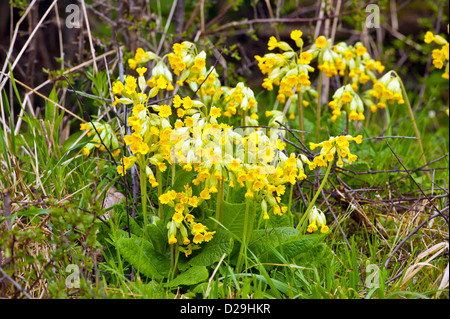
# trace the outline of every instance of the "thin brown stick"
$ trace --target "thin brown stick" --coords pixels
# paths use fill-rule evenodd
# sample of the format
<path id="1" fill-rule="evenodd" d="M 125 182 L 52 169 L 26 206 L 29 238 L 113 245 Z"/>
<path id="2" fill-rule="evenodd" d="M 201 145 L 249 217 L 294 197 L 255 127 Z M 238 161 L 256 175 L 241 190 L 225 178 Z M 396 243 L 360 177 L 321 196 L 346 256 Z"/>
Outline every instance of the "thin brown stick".
<path id="1" fill-rule="evenodd" d="M 439 214 L 442 216 L 447 223 L 448 224 L 449 223 L 448 218 L 447 216 L 443 215 L 433 202 L 429 197 L 423 190 L 420 186 L 411 175 L 409 172 L 409 171 L 404 165 L 397 155 L 391 147 L 387 141 L 386 142 L 386 143 L 398 161 L 402 166 L 405 170 L 410 178 L 415 184 L 421 192 L 427 199 L 429 202 L 438 213 Z"/>
<path id="2" fill-rule="evenodd" d="M 15 83 L 16 83 L 31 91 L 42 98 L 58 107 L 74 117 L 85 123 L 86 121 L 77 115 L 67 109 L 59 104 L 49 99 L 49 98 L 25 84 L 20 81 L 16 79 L 14 79 Z M 1 73 L 3 75 L 11 79 L 11 77 L 9 74 Z"/>

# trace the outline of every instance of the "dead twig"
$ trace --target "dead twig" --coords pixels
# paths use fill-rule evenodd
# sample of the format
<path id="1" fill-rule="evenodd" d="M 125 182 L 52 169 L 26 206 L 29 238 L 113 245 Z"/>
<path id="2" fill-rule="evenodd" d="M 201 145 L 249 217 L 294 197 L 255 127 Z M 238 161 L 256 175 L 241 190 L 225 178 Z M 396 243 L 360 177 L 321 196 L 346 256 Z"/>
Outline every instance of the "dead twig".
<path id="1" fill-rule="evenodd" d="M 411 175 L 409 171 L 404 165 L 397 155 L 391 147 L 387 141 L 386 142 L 386 143 L 391 151 L 394 155 L 398 161 L 402 166 L 403 167 L 410 178 L 414 183 L 420 191 L 427 199 L 429 202 L 438 213 L 439 214 L 442 216 L 447 223 L 448 224 L 449 223 L 448 218 L 447 216 L 443 215 L 440 211 L 436 206 L 432 200 L 430 199 L 428 195 L 426 195 L 422 188 L 420 186 Z"/>

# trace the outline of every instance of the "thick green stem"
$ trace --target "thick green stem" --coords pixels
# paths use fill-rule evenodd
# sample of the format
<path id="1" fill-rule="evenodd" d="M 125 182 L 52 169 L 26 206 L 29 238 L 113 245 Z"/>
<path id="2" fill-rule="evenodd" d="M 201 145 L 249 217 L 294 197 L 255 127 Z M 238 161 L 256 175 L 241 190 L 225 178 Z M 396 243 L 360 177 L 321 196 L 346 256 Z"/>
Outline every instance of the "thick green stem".
<path id="1" fill-rule="evenodd" d="M 216 220 L 218 220 L 221 224 L 223 217 L 222 210 L 224 198 L 224 183 L 223 181 L 219 181 L 218 187 L 219 186 L 218 190 L 216 208 L 216 216 L 215 214 Z"/>
<path id="2" fill-rule="evenodd" d="M 143 226 L 144 231 L 144 235 L 147 240 L 148 240 L 147 227 L 148 223 L 147 208 L 147 177 L 145 169 L 145 163 L 141 163 L 140 170 L 140 183 L 141 197 L 142 209 L 144 221 L 144 228 Z"/>
<path id="3" fill-rule="evenodd" d="M 162 182 L 161 173 L 159 169 L 157 167 L 156 172 L 156 177 L 158 185 L 158 199 L 162 194 Z M 161 203 L 160 202 L 158 208 L 159 214 L 159 218 L 162 219 L 163 219 L 163 207 Z"/>
<path id="4" fill-rule="evenodd" d="M 288 212 L 291 226 L 292 224 L 293 226 L 293 220 L 292 205 L 292 200 L 294 184 L 291 184 L 290 192 L 289 197 Z"/>
<path id="5" fill-rule="evenodd" d="M 300 131 L 304 131 L 304 123 L 303 104 L 303 96 L 302 92 L 298 92 L 297 103 L 298 108 L 299 124 L 299 129 Z M 304 143 L 304 134 L 302 133 L 300 133 L 300 138 Z"/>
<path id="6" fill-rule="evenodd" d="M 323 73 L 321 70 L 319 73 L 318 93 L 317 100 L 317 111 L 316 130 L 316 134 L 317 140 L 319 140 L 320 134 L 320 128 L 321 110 L 321 104 L 322 86 L 322 79 Z"/>
<path id="7" fill-rule="evenodd" d="M 173 188 L 175 180 L 175 174 L 176 170 L 175 163 L 174 163 L 171 165 L 172 169 L 172 177 L 171 184 L 172 188 Z"/>
<path id="8" fill-rule="evenodd" d="M 244 255 L 244 250 L 247 246 L 247 240 L 249 217 L 249 213 L 250 199 L 246 198 L 246 206 L 244 220 L 244 225 L 242 239 L 241 245 L 238 258 L 237 265 L 236 264 L 237 273 L 240 273 L 242 268 L 243 261 Z"/>
<path id="9" fill-rule="evenodd" d="M 396 72 L 394 72 L 399 81 L 401 86 L 404 99 L 408 108 L 409 113 L 415 133 L 416 136 L 418 140 L 419 149 L 420 149 L 423 162 L 424 165 L 428 164 L 427 163 L 426 157 L 424 151 L 421 139 L 420 133 L 416 124 L 412 108 L 410 104 L 408 96 L 402 80 L 398 75 Z M 427 174 L 428 176 L 428 171 Z"/>
<path id="10" fill-rule="evenodd" d="M 324 177 L 315 195 L 309 204 L 306 211 L 299 222 L 296 228 L 296 229 L 300 230 L 299 235 L 303 233 L 302 230 L 303 230 L 306 223 L 304 224 L 304 222 L 315 203 L 328 178 L 331 168 L 333 161 L 332 161 L 328 163 L 328 166 Z"/>

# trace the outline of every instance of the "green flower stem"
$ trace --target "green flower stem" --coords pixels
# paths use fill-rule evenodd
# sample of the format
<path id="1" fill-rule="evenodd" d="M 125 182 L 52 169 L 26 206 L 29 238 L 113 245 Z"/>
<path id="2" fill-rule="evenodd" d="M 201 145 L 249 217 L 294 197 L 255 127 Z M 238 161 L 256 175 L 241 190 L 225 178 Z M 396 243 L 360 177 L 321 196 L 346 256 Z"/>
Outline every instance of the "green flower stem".
<path id="1" fill-rule="evenodd" d="M 240 273 L 242 268 L 244 254 L 244 250 L 247 246 L 248 244 L 247 242 L 248 230 L 249 212 L 250 200 L 248 197 L 246 200 L 246 205 L 244 221 L 243 235 L 238 258 L 236 266 L 237 272 L 238 273 Z"/>
<path id="2" fill-rule="evenodd" d="M 402 80 L 398 74 L 394 71 L 391 71 L 395 74 L 399 81 L 401 86 L 403 95 L 406 103 L 415 133 L 416 136 L 418 140 L 419 148 L 421 152 L 423 163 L 426 166 L 427 162 L 422 143 L 420 133 L 417 127 L 414 116 L 412 108 L 410 104 L 408 96 Z M 429 174 L 427 171 L 426 173 L 429 178 Z"/>
<path id="3" fill-rule="evenodd" d="M 299 129 L 300 131 L 304 131 L 304 125 L 303 100 L 303 96 L 302 92 L 298 92 L 297 102 L 299 121 Z M 302 133 L 300 133 L 300 138 L 304 143 L 304 134 Z"/>
<path id="4" fill-rule="evenodd" d="M 161 172 L 157 167 L 156 169 L 156 177 L 158 185 L 157 190 L 158 188 L 158 199 L 162 194 L 162 181 Z M 162 219 L 163 219 L 163 207 L 161 203 L 159 203 L 158 208 L 159 214 L 159 218 Z"/>
<path id="5" fill-rule="evenodd" d="M 178 263 L 179 255 L 179 247 L 178 243 L 174 245 L 170 245 L 170 268 L 168 276 L 169 281 L 173 280 L 177 272 Z"/>
<path id="6" fill-rule="evenodd" d="M 293 214 L 291 209 L 292 203 L 293 190 L 294 184 L 291 184 L 290 192 L 289 197 L 288 212 L 291 226 L 292 224 L 293 226 Z"/>
<path id="7" fill-rule="evenodd" d="M 139 166 L 140 170 L 140 183 L 141 197 L 142 209 L 144 221 L 143 230 L 144 228 L 144 235 L 147 240 L 150 238 L 148 238 L 147 227 L 148 223 L 147 208 L 147 177 L 145 167 L 146 169 L 146 165 L 145 161 L 142 161 Z"/>
<path id="8" fill-rule="evenodd" d="M 319 140 L 320 134 L 320 129 L 321 109 L 321 105 L 322 85 L 322 81 L 323 73 L 321 70 L 319 73 L 318 93 L 317 100 L 317 113 L 316 128 L 316 132 L 317 140 Z"/>
<path id="9" fill-rule="evenodd" d="M 306 222 L 303 226 L 303 224 L 310 211 L 314 205 L 326 182 L 330 173 L 332 164 L 333 164 L 334 160 L 330 162 L 329 161 L 328 166 L 325 175 L 315 195 L 309 204 L 306 211 L 299 222 L 296 228 L 298 230 L 300 230 L 299 235 L 303 233 L 304 225 L 306 225 Z"/>
<path id="10" fill-rule="evenodd" d="M 215 218 L 221 223 L 222 223 L 223 215 L 222 211 L 224 198 L 224 184 L 223 180 L 221 181 L 219 181 L 218 188 L 217 200 L 216 207 L 216 213 Z"/>
<path id="11" fill-rule="evenodd" d="M 172 179 L 171 184 L 172 188 L 173 188 L 175 180 L 176 169 L 175 164 L 174 162 L 171 166 L 172 168 Z"/>

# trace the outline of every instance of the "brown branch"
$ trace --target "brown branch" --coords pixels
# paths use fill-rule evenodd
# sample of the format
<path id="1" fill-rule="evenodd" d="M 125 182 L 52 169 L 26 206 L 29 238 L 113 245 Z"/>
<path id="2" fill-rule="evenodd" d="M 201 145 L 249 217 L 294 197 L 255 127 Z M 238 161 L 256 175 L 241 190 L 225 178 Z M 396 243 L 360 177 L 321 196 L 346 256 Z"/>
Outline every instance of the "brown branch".
<path id="1" fill-rule="evenodd" d="M 442 216 L 447 223 L 448 224 L 449 222 L 447 217 L 441 213 L 441 212 L 436 206 L 432 200 L 428 197 L 420 186 L 411 175 L 409 172 L 409 171 L 404 165 L 397 155 L 391 147 L 387 141 L 386 142 L 386 143 L 391 151 L 394 155 L 398 161 L 402 166 L 405 170 L 410 178 L 415 184 L 421 192 L 427 199 L 429 202 L 438 213 L 439 214 Z"/>
<path id="2" fill-rule="evenodd" d="M 303 18 L 274 18 L 276 19 L 268 18 L 260 18 L 249 20 L 239 21 L 235 21 L 225 24 L 214 29 L 209 31 L 205 31 L 205 35 L 213 34 L 227 29 L 236 27 L 240 26 L 249 25 L 253 26 L 253 24 L 264 23 L 297 23 L 304 22 L 308 23 L 313 22 L 320 21 L 333 18 L 338 18 L 346 15 L 350 15 L 356 13 L 357 9 L 348 11 L 335 15 L 327 15 L 323 17 Z M 372 3 L 376 3 L 380 1 L 379 0 L 372 2 Z"/>

